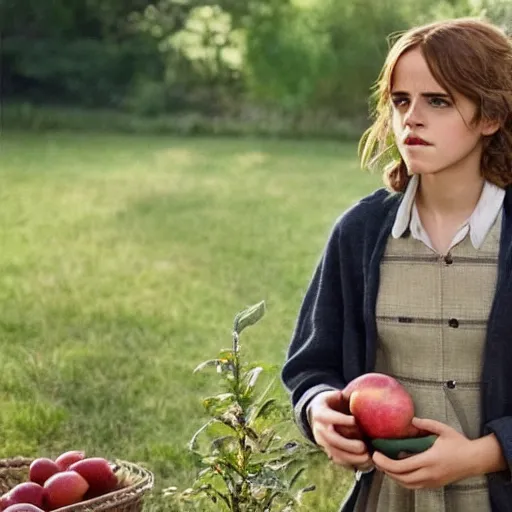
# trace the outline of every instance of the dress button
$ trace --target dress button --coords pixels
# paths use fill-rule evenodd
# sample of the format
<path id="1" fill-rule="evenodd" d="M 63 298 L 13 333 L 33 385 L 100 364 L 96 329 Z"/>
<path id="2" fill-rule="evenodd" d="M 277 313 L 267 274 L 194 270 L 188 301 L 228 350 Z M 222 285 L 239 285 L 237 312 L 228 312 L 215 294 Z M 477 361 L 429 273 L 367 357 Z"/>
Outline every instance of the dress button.
<path id="1" fill-rule="evenodd" d="M 456 386 L 456 381 L 454 380 L 449 380 L 446 382 L 446 386 L 450 389 L 454 389 Z"/>
<path id="2" fill-rule="evenodd" d="M 454 328 L 458 328 L 459 326 L 459 321 L 456 319 L 455 318 L 451 318 L 448 323 L 450 327 Z"/>
<path id="3" fill-rule="evenodd" d="M 453 259 L 451 255 L 449 253 L 445 256 L 444 261 L 446 265 L 451 265 L 453 263 Z"/>

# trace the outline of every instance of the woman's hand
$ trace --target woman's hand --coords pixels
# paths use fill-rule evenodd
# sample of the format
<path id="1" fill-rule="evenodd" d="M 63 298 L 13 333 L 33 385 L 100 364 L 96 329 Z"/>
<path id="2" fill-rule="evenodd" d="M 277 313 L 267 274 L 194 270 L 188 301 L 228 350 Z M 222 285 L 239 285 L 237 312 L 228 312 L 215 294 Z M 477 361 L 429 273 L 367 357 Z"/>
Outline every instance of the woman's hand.
<path id="1" fill-rule="evenodd" d="M 316 395 L 309 405 L 309 421 L 315 440 L 323 449 L 331 460 L 337 464 L 359 470 L 367 470 L 373 467 L 372 460 L 363 441 L 362 436 L 353 416 L 341 412 L 343 399 L 340 391 L 326 391 Z"/>
<path id="2" fill-rule="evenodd" d="M 412 422 L 414 426 L 439 436 L 431 448 L 419 454 L 409 456 L 400 460 L 390 459 L 380 452 L 375 451 L 372 458 L 376 468 L 382 471 L 405 488 L 412 489 L 438 488 L 475 475 L 475 466 L 474 453 L 472 441 L 448 425 L 434 420 L 414 418 Z"/>

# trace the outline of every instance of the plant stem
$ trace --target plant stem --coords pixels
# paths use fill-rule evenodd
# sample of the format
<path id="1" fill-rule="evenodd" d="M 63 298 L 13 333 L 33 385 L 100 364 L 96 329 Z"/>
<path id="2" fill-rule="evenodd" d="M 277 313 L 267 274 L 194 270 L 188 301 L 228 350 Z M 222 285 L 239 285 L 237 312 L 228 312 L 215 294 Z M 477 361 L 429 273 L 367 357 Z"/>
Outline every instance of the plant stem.
<path id="1" fill-rule="evenodd" d="M 237 402 L 240 402 L 240 370 L 239 347 L 239 335 L 235 330 L 233 333 L 233 355 L 234 359 L 233 370 L 234 381 L 235 391 Z"/>

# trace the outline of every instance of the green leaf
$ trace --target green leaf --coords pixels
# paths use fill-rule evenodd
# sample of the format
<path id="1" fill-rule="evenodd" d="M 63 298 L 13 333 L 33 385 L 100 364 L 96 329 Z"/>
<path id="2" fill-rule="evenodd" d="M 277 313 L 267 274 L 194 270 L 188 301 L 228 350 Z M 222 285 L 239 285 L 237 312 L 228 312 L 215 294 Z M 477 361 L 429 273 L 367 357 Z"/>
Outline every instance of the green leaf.
<path id="1" fill-rule="evenodd" d="M 300 476 L 305 470 L 304 466 L 303 468 L 302 466 L 293 476 L 290 480 L 288 488 L 291 489 L 295 484 Z"/>
<path id="2" fill-rule="evenodd" d="M 217 464 L 218 464 L 219 459 L 217 457 L 213 456 L 205 456 L 201 461 L 202 463 L 206 465 L 214 466 Z"/>
<path id="3" fill-rule="evenodd" d="M 259 440 L 259 436 L 257 432 L 251 428 L 246 426 L 245 431 L 247 435 L 248 438 L 254 440 L 254 441 L 258 441 Z"/>
<path id="4" fill-rule="evenodd" d="M 265 419 L 265 415 L 269 413 L 273 408 L 276 404 L 277 400 L 274 398 L 270 398 L 262 404 L 257 407 L 254 407 L 249 415 L 248 423 L 251 424 L 257 419 L 261 417 Z"/>
<path id="5" fill-rule="evenodd" d="M 249 479 L 251 484 L 271 489 L 282 491 L 287 491 L 287 487 L 285 485 L 281 480 L 278 474 L 274 471 L 268 468 L 263 468 L 257 475 Z"/>
<path id="6" fill-rule="evenodd" d="M 226 470 L 226 473 L 229 472 L 232 478 L 236 476 L 236 481 L 241 482 L 245 477 L 240 468 L 231 460 L 229 460 L 233 458 L 229 453 L 225 457 L 213 456 L 207 456 L 203 458 L 201 462 L 206 465 L 209 465 L 213 467 L 217 466 L 222 467 Z"/>
<path id="7" fill-rule="evenodd" d="M 297 463 L 293 460 L 289 459 L 290 460 L 280 461 L 278 460 L 269 462 L 264 464 L 264 467 L 272 470 L 276 472 L 282 472 L 290 467 L 291 467 Z"/>
<path id="8" fill-rule="evenodd" d="M 229 508 L 230 504 L 228 497 L 224 494 L 210 485 L 206 486 L 201 489 L 204 492 L 209 495 L 213 502 L 216 503 L 217 499 L 218 498 L 223 499 L 222 500 Z"/>
<path id="9" fill-rule="evenodd" d="M 266 302 L 262 301 L 237 314 L 234 321 L 234 327 L 233 329 L 235 333 L 239 334 L 247 327 L 254 324 L 260 320 L 263 316 L 265 312 L 265 303 Z"/>
<path id="10" fill-rule="evenodd" d="M 210 478 L 214 476 L 215 474 L 212 468 L 211 467 L 207 467 L 199 472 L 197 478 L 202 481 L 205 478 Z"/>
<path id="11" fill-rule="evenodd" d="M 255 485 L 251 484 L 250 487 L 250 491 L 252 498 L 258 502 L 261 502 L 267 499 L 267 498 L 271 492 L 271 490 L 262 486 L 258 485 Z"/>
<path id="12" fill-rule="evenodd" d="M 263 431 L 260 435 L 260 448 L 262 452 L 266 451 L 274 440 L 277 435 L 276 431 L 270 428 L 268 428 Z"/>
<path id="13" fill-rule="evenodd" d="M 190 451 L 196 452 L 197 445 L 197 441 L 200 434 L 204 431 L 211 425 L 217 421 L 216 419 L 212 419 L 205 424 L 196 431 L 191 439 L 188 444 L 188 447 Z"/>
<path id="14" fill-rule="evenodd" d="M 193 373 L 196 373 L 208 367 L 214 366 L 218 366 L 222 364 L 222 359 L 213 359 L 202 362 L 193 370 Z"/>
<path id="15" fill-rule="evenodd" d="M 227 435 L 214 439 L 211 443 L 211 447 L 210 449 L 212 453 L 218 452 L 231 451 L 235 451 L 238 446 L 238 441 L 236 436 L 231 435 Z"/>
<path id="16" fill-rule="evenodd" d="M 236 396 L 232 393 L 227 392 L 229 393 L 222 393 L 208 397 L 203 400 L 203 403 L 210 402 L 226 402 L 224 401 L 229 400 L 231 401 Z"/>
<path id="17" fill-rule="evenodd" d="M 232 407 L 222 414 L 218 419 L 235 430 L 240 429 L 245 422 L 243 417 L 240 413 L 238 407 Z"/>
<path id="18" fill-rule="evenodd" d="M 248 382 L 244 393 L 246 394 L 252 390 L 256 384 L 257 381 L 263 369 L 261 366 L 257 366 L 259 367 L 254 368 L 248 372 L 247 373 L 245 377 L 245 378 Z"/>
<path id="19" fill-rule="evenodd" d="M 259 453 L 254 453 L 251 458 L 251 464 L 263 464 L 270 468 L 275 469 L 280 469 L 284 468 L 287 464 L 291 462 L 291 454 L 284 450 L 277 451 Z"/>
<path id="20" fill-rule="evenodd" d="M 268 500 L 265 504 L 265 511 L 270 511 L 274 500 L 277 498 L 279 498 L 282 493 L 278 491 L 277 491 L 273 493 L 272 493 Z M 282 509 L 282 512 L 286 512 L 286 511 L 287 506 L 285 509 Z"/>
<path id="21" fill-rule="evenodd" d="M 232 426 L 216 418 L 213 418 L 197 430 L 188 444 L 188 448 L 193 452 L 199 455 L 204 456 L 206 452 L 205 445 L 199 446 L 199 438 L 205 436 L 208 440 L 209 445 L 212 441 L 212 438 L 219 438 L 231 435 L 236 437 L 238 433 L 236 429 Z"/>
<path id="22" fill-rule="evenodd" d="M 248 372 L 252 369 L 257 367 L 261 367 L 265 372 L 272 375 L 277 375 L 280 370 L 280 365 L 268 363 L 264 361 L 251 361 L 253 362 L 248 362 L 242 365 L 243 372 Z"/>
<path id="23" fill-rule="evenodd" d="M 270 392 L 274 386 L 276 382 L 276 378 L 274 377 L 261 394 L 257 399 L 255 403 L 258 404 L 262 403 Z"/>
<path id="24" fill-rule="evenodd" d="M 210 415 L 216 417 L 228 411 L 236 399 L 235 395 L 232 393 L 221 393 L 221 394 L 213 396 L 208 397 L 203 399 L 203 405 Z"/>

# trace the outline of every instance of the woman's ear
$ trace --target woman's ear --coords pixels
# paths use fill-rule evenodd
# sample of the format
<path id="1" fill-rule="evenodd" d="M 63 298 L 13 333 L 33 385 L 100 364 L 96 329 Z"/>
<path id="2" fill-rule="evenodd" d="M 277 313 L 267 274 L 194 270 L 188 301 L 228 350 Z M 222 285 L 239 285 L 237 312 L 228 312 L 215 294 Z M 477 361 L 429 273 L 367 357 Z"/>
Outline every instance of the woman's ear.
<path id="1" fill-rule="evenodd" d="M 485 119 L 481 121 L 481 132 L 483 136 L 490 136 L 496 133 L 500 128 L 500 121 L 496 120 Z"/>

